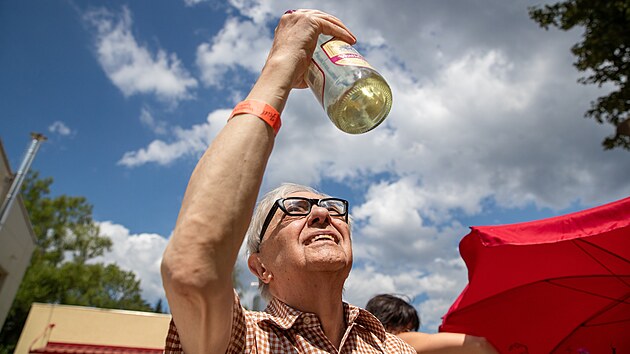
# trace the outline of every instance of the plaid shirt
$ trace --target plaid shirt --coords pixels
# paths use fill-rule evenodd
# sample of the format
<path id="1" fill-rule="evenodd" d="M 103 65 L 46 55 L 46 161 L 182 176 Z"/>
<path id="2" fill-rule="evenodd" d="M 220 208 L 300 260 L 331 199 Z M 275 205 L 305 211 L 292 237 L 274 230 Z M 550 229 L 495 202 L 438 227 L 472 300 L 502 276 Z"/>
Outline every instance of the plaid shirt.
<path id="1" fill-rule="evenodd" d="M 239 297 L 235 295 L 233 314 L 233 323 L 230 342 L 226 353 L 230 354 L 241 353 L 303 353 L 307 354 L 326 353 L 356 353 L 360 354 L 377 353 L 416 354 L 415 350 L 399 338 L 385 331 L 381 323 L 371 314 L 365 310 L 345 303 L 343 305 L 347 328 L 338 352 L 324 334 L 317 316 L 311 313 L 304 313 L 294 309 L 274 298 L 269 304 L 264 312 L 250 311 L 243 308 L 240 304 Z M 183 353 L 177 330 L 172 319 L 166 341 L 165 354 Z"/>

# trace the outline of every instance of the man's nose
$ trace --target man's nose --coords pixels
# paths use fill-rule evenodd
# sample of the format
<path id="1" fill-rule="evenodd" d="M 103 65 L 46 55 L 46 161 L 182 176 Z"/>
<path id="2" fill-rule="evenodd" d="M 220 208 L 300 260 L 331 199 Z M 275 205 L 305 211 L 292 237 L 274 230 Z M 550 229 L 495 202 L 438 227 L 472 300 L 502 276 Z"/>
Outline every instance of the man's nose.
<path id="1" fill-rule="evenodd" d="M 313 205 L 310 212 L 308 216 L 308 222 L 309 226 L 319 226 L 323 225 L 326 226 L 330 223 L 331 219 L 330 213 L 327 208 L 321 207 L 317 205 Z"/>

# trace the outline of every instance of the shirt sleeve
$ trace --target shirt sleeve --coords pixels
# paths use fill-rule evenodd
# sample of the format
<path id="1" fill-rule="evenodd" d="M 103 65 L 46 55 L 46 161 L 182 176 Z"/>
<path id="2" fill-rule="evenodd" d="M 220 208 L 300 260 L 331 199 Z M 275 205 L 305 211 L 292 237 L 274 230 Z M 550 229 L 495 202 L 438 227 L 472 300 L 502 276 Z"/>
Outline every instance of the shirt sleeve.
<path id="1" fill-rule="evenodd" d="M 243 307 L 241 306 L 240 299 L 235 289 L 234 294 L 234 302 L 232 314 L 232 322 L 231 335 L 227 350 L 226 351 L 227 354 L 235 354 L 242 353 L 246 350 L 247 329 L 246 320 Z"/>
<path id="2" fill-rule="evenodd" d="M 174 322 L 172 318 L 171 318 L 165 344 L 165 354 L 183 354 L 183 352 L 177 329 Z"/>
<path id="3" fill-rule="evenodd" d="M 245 350 L 246 340 L 246 323 L 243 309 L 240 303 L 240 300 L 236 291 L 234 291 L 234 298 L 232 316 L 232 325 L 230 341 L 226 353 L 232 354 L 241 353 Z M 175 323 L 171 317 L 168 331 L 165 342 L 165 354 L 183 354 L 184 352 L 182 348 L 179 335 Z"/>

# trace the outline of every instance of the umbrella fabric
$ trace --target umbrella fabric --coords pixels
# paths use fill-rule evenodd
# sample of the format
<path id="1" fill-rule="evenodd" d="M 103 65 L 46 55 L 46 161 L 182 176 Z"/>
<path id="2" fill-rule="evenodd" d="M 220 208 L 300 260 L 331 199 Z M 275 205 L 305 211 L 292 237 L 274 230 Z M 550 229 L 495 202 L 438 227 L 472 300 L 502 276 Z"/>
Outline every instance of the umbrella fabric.
<path id="1" fill-rule="evenodd" d="M 468 284 L 443 318 L 440 332 L 457 332 L 486 337 L 502 353 L 630 353 L 630 197 L 606 205 L 562 216 L 536 221 L 509 225 L 473 227 L 460 243 L 460 252 L 468 268 Z"/>

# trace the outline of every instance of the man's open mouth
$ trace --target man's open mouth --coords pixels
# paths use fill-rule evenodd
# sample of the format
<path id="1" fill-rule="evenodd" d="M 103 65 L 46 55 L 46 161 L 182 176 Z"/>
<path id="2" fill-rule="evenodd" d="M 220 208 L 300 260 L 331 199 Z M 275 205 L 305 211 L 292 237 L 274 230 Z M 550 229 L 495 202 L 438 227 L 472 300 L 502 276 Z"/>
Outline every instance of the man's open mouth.
<path id="1" fill-rule="evenodd" d="M 333 235 L 329 234 L 319 234 L 312 237 L 308 240 L 307 241 L 306 245 L 309 245 L 316 242 L 326 241 L 330 241 L 335 243 L 339 243 L 338 242 L 337 238 Z"/>

